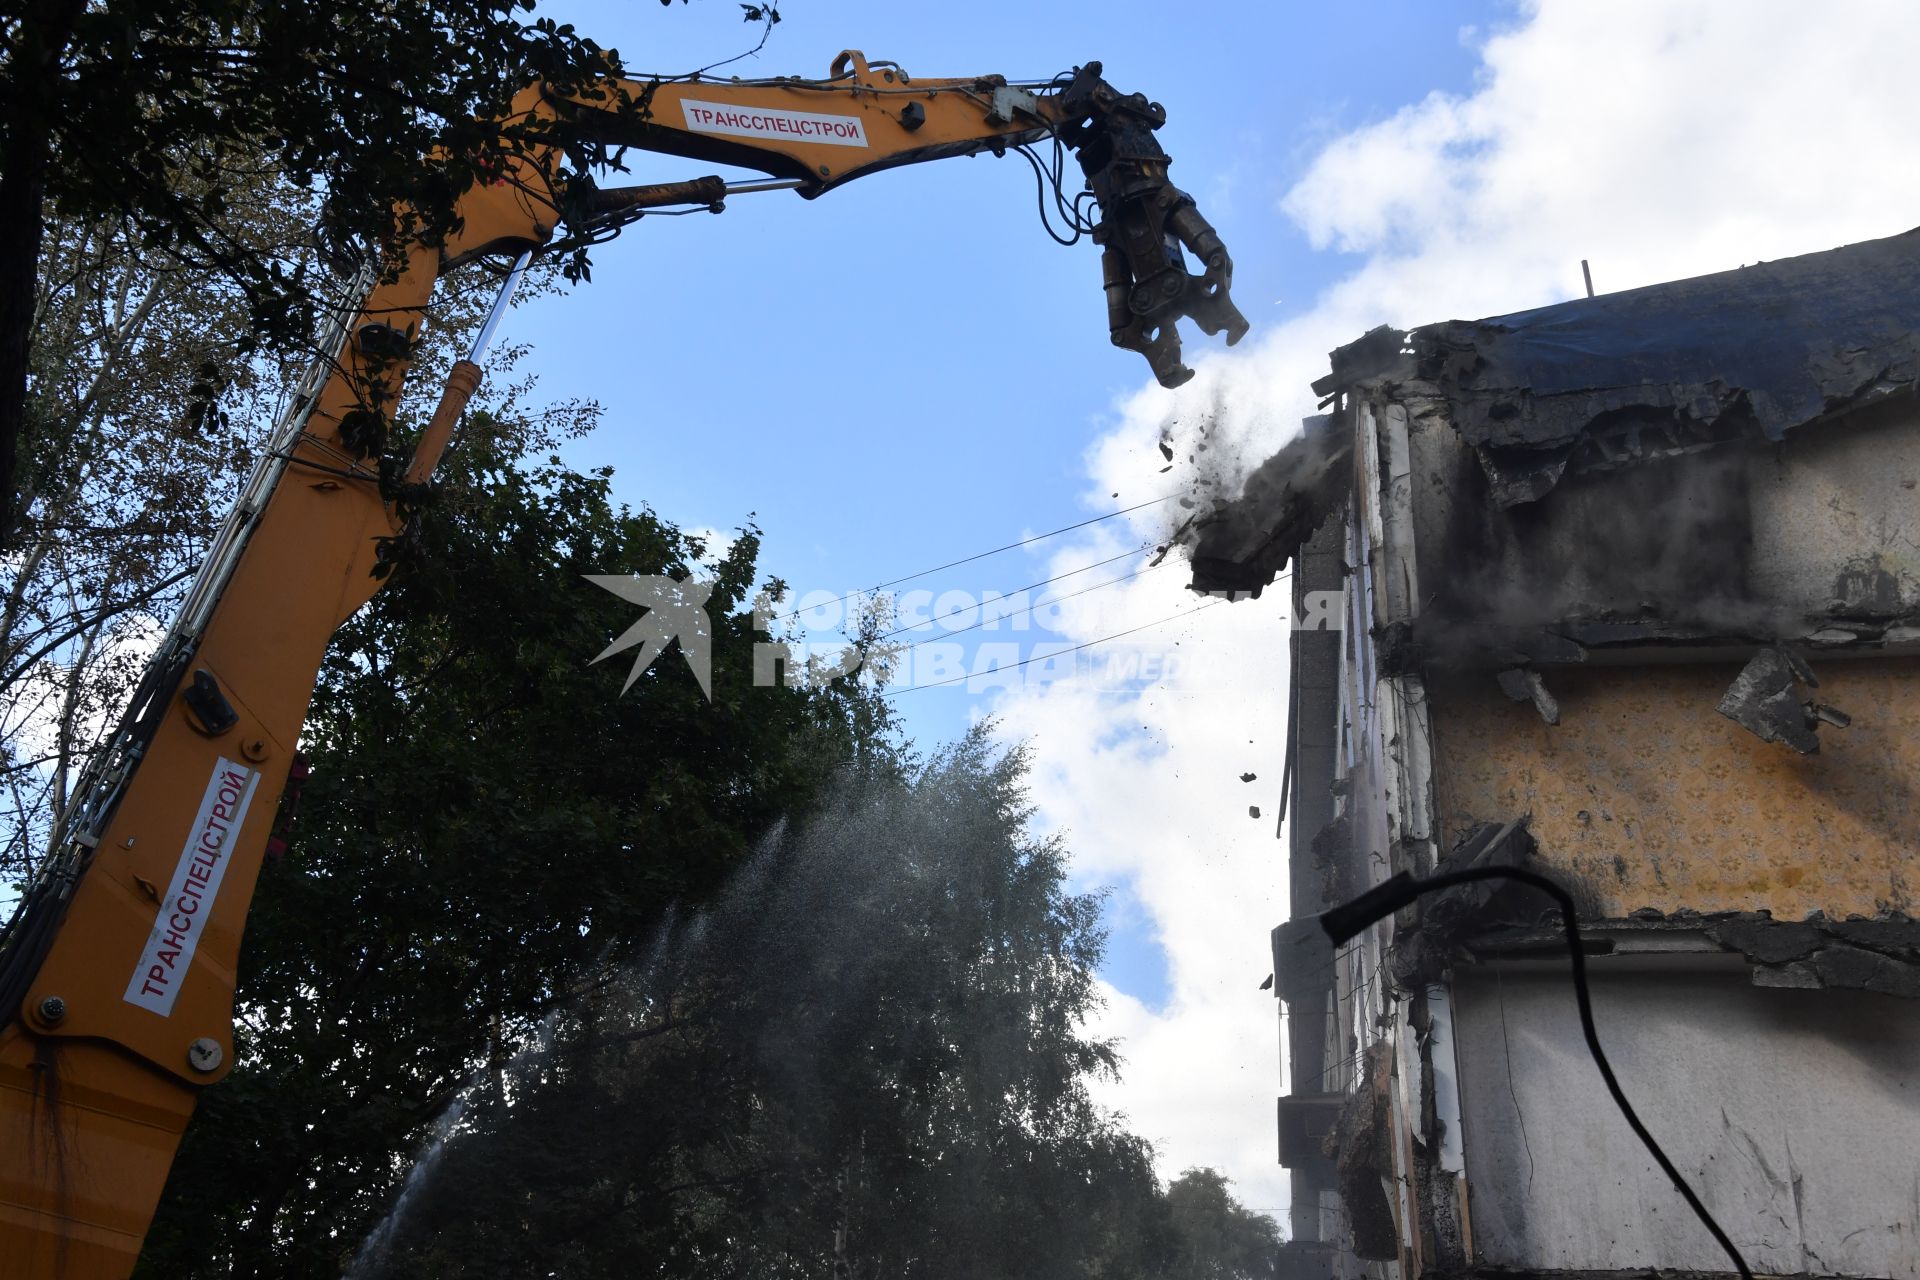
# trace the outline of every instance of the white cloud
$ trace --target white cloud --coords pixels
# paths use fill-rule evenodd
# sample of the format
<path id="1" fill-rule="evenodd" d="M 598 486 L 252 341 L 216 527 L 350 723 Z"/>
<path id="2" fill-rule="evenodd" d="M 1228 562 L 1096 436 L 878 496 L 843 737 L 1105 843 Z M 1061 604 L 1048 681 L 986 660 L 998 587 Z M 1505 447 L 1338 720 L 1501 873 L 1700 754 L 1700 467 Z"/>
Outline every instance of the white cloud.
<path id="1" fill-rule="evenodd" d="M 1087 455 L 1094 505 L 1139 501 L 1165 491 L 1157 442 L 1169 422 L 1178 438 L 1213 414 L 1215 447 L 1257 462 L 1314 410 L 1309 383 L 1326 370 L 1325 352 L 1382 322 L 1403 325 L 1516 310 L 1578 295 L 1581 258 L 1591 259 L 1597 287 L 1607 292 L 1896 233 L 1920 222 L 1920 171 L 1911 122 L 1920 116 L 1920 80 L 1907 64 L 1920 41 L 1920 7 L 1895 2 L 1820 9 L 1792 3 L 1566 4 L 1529 7 L 1513 28 L 1475 36 L 1484 60 L 1476 90 L 1464 96 L 1431 95 L 1387 119 L 1330 141 L 1280 208 L 1322 248 L 1364 255 L 1352 274 L 1240 353 L 1202 360 L 1196 381 L 1175 394 L 1148 387 L 1118 407 L 1115 424 Z M 1128 1076 L 1108 1097 L 1161 1146 L 1164 1174 L 1198 1162 L 1221 1167 L 1252 1206 L 1278 1212 L 1287 1202 L 1284 1174 L 1275 1166 L 1272 1097 L 1280 1088 L 1274 1002 L 1254 988 L 1267 970 L 1265 931 L 1285 918 L 1284 847 L 1272 837 L 1284 728 L 1283 593 L 1136 637 L 1180 639 L 1200 680 L 1132 698 L 1067 687 L 1023 691 L 1000 706 L 1006 733 L 1035 743 L 1035 796 L 1044 822 L 1067 832 L 1085 881 L 1131 881 L 1167 949 L 1173 996 L 1159 1013 L 1115 992 L 1100 1027 L 1127 1040 Z M 1090 597 L 1060 625 L 1075 641 L 1090 640 L 1179 609 L 1184 579 L 1178 567 Z M 1102 533 L 1117 549 L 1134 530 Z"/>

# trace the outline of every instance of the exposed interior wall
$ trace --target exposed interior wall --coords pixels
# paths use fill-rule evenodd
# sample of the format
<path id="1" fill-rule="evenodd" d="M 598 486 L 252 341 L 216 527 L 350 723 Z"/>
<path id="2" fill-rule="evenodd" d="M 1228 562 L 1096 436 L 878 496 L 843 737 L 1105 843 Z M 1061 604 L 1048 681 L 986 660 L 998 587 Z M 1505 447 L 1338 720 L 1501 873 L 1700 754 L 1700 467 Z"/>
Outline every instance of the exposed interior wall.
<path id="1" fill-rule="evenodd" d="M 1760 1274 L 1920 1278 L 1920 1003 L 1864 993 L 1763 990 L 1746 985 L 1744 973 L 1618 972 L 1623 960 L 1595 964 L 1593 990 L 1599 1033 L 1630 1101 Z M 1455 983 L 1470 1205 L 1477 1262 L 1521 1269 L 1667 1268 L 1725 1272 L 1728 1262 L 1619 1117 L 1584 1049 L 1565 969 L 1463 970 Z"/>
<path id="2" fill-rule="evenodd" d="M 1425 587 L 1419 640 L 1426 655 L 1465 665 L 1503 661 L 1502 649 L 1543 662 L 1566 661 L 1566 646 L 1541 643 L 1542 630 L 1592 646 L 1670 642 L 1684 634 L 1790 639 L 1817 646 L 1866 640 L 1913 647 L 1920 635 L 1920 417 L 1906 401 L 1806 425 L 1781 444 L 1735 442 L 1585 474 L 1570 474 L 1539 500 L 1497 511 L 1479 457 L 1450 426 L 1443 406 L 1409 394 L 1419 577 Z"/>
<path id="3" fill-rule="evenodd" d="M 1531 705 L 1509 701 L 1488 672 L 1432 679 L 1436 796 L 1444 835 L 1451 844 L 1476 823 L 1530 814 L 1541 861 L 1576 880 L 1592 913 L 1617 917 L 1644 907 L 1673 911 L 1769 910 L 1780 920 L 1914 911 L 1920 884 L 1920 663 L 1896 658 L 1819 663 L 1820 698 L 1854 714 L 1851 728 L 1822 728 L 1820 753 L 1808 757 L 1759 739 L 1714 710 L 1739 664 L 1701 664 L 1555 669 L 1546 680 L 1560 707 L 1560 724 L 1546 725 Z"/>
<path id="4" fill-rule="evenodd" d="M 1804 610 L 1826 609 L 1841 615 L 1910 614 L 1920 609 L 1920 419 L 1909 402 L 1896 402 L 1855 414 L 1843 426 L 1813 429 L 1774 448 L 1748 453 L 1746 502 L 1753 545 L 1747 581 L 1756 598 L 1785 601 Z M 1920 641 L 1920 629 L 1910 626 L 1896 640 Z"/>
<path id="5" fill-rule="evenodd" d="M 1630 315 L 1622 298 L 1568 305 L 1610 323 L 1620 347 L 1585 350 L 1560 320 L 1531 314 L 1421 338 L 1383 329 L 1334 355 L 1335 429 L 1351 434 L 1353 465 L 1335 786 L 1346 812 L 1335 842 L 1308 846 L 1329 898 L 1345 897 L 1399 869 L 1421 874 L 1477 825 L 1528 817 L 1538 860 L 1571 884 L 1589 917 L 1662 913 L 1595 966 L 1602 1032 L 1641 1111 L 1762 1273 L 1920 1277 L 1920 1001 L 1885 996 L 1880 968 L 1812 992 L 1772 986 L 1827 981 L 1828 970 L 1781 947 L 1885 969 L 1884 920 L 1860 926 L 1860 947 L 1836 925 L 1788 927 L 1749 919 L 1695 927 L 1684 915 L 1768 911 L 1779 921 L 1911 914 L 1920 832 L 1920 438 L 1909 330 L 1881 342 L 1883 277 L 1864 271 L 1846 324 L 1811 316 L 1777 360 L 1782 314 L 1827 295 L 1787 284 L 1757 308 L 1751 337 L 1724 326 L 1720 301 L 1693 293 L 1693 320 L 1656 341 L 1670 297 Z M 1652 1269 L 1725 1273 L 1727 1262 L 1612 1109 L 1582 1044 L 1561 961 L 1533 969 L 1420 959 L 1412 915 L 1378 924 L 1341 953 L 1326 1063 L 1371 1043 L 1389 1051 L 1390 1190 L 1406 1273 L 1509 1267 L 1514 1274 Z M 1261 502 L 1269 542 L 1209 572 L 1272 570 L 1310 527 L 1302 511 L 1331 509 L 1336 451 Z M 1748 672 L 1736 725 L 1716 709 L 1756 651 L 1787 680 L 1783 690 Z M 1854 719 L 1802 727 L 1796 702 L 1810 696 Z M 1806 657 L 1821 684 L 1795 692 L 1788 652 Z M 1757 951 L 1714 930 L 1751 929 Z M 1714 285 L 1747 296 L 1752 274 Z"/>

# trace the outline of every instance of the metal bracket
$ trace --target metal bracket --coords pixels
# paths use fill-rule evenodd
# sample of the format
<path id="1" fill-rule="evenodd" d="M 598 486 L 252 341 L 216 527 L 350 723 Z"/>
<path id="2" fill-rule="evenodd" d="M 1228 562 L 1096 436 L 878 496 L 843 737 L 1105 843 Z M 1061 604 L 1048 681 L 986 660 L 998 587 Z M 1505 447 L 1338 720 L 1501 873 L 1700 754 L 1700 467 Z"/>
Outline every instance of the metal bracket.
<path id="1" fill-rule="evenodd" d="M 1011 124 L 1016 122 L 1016 112 L 1023 113 L 1029 118 L 1037 120 L 1043 118 L 1037 97 L 1029 91 L 1003 85 L 994 87 L 991 95 L 990 108 L 986 118 L 990 124 Z"/>

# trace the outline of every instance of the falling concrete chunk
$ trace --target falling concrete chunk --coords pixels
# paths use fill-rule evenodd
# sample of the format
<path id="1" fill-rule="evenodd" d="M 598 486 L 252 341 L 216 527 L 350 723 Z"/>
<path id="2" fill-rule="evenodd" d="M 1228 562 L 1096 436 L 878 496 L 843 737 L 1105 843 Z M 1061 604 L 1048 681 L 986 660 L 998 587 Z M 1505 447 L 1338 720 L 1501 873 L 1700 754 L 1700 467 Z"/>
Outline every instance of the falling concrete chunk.
<path id="1" fill-rule="evenodd" d="M 1817 753 L 1820 745 L 1814 729 L 1823 721 L 1842 728 L 1851 722 L 1845 712 L 1801 698 L 1796 682 L 1816 687 L 1818 683 L 1804 661 L 1781 645 L 1759 651 L 1739 675 L 1718 704 L 1717 711 L 1766 741 L 1784 743 L 1802 754 Z"/>
<path id="2" fill-rule="evenodd" d="M 1261 814 L 1259 806 L 1252 804 L 1249 808 L 1249 816 L 1254 819 L 1260 818 Z"/>
<path id="3" fill-rule="evenodd" d="M 1244 772 L 1239 776 L 1242 783 L 1250 783 L 1256 780 L 1257 775 L 1252 772 Z"/>
<path id="4" fill-rule="evenodd" d="M 1559 711 L 1557 700 L 1546 689 L 1539 671 L 1529 668 L 1512 668 L 1499 672 L 1497 678 L 1503 692 L 1512 700 L 1518 702 L 1531 702 L 1545 723 L 1557 726 L 1559 722 Z"/>
<path id="5" fill-rule="evenodd" d="M 1717 706 L 1717 711 L 1767 742 L 1783 742 L 1802 754 L 1817 753 L 1819 745 L 1797 692 L 1793 663 L 1781 649 L 1771 648 L 1759 651 L 1737 677 Z"/>

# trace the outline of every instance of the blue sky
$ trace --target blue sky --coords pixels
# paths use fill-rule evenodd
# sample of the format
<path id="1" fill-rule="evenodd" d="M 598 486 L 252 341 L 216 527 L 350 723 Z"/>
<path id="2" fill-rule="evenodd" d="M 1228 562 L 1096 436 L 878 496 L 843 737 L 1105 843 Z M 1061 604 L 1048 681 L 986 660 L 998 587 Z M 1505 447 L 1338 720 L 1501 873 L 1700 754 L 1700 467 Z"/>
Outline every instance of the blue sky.
<path id="1" fill-rule="evenodd" d="M 1583 257 L 1606 292 L 1901 232 L 1920 220 L 1920 167 L 1908 123 L 1920 110 L 1920 81 L 1909 72 L 1920 12 L 1905 0 L 1859 0 L 1842 23 L 1792 0 L 1489 4 L 917 5 L 791 3 L 751 74 L 819 73 L 848 45 L 927 77 L 990 73 L 1035 79 L 1098 57 L 1112 82 L 1164 102 L 1174 179 L 1196 196 L 1236 257 L 1235 295 L 1255 330 L 1230 356 L 1188 339 L 1197 379 L 1178 394 L 1152 388 L 1143 360 L 1107 345 L 1094 250 L 1057 248 L 1038 227 L 1031 173 L 1017 160 L 952 160 L 870 177 L 809 205 L 785 194 L 738 200 L 725 216 L 648 220 L 601 254 L 592 286 L 518 310 L 509 333 L 530 343 L 548 395 L 597 396 L 610 410 L 604 428 L 572 450 L 576 463 L 616 467 L 618 494 L 691 527 L 728 528 L 753 511 L 766 530 L 765 569 L 834 596 L 1166 493 L 1158 442 L 1170 436 L 1185 466 L 1207 424 L 1217 457 L 1255 463 L 1295 430 L 1331 348 L 1375 326 L 1499 314 L 1578 296 Z M 1116 689 L 1074 681 L 987 695 L 953 687 L 898 698 L 908 731 L 934 745 L 991 711 L 1006 741 L 1030 743 L 1035 826 L 1065 836 L 1082 886 L 1111 885 L 1114 941 L 1096 1033 L 1119 1038 L 1127 1068 L 1101 1095 L 1156 1145 L 1163 1177 L 1199 1163 L 1226 1170 L 1249 1205 L 1285 1216 L 1289 1189 L 1273 1158 L 1272 1096 L 1285 1091 L 1265 935 L 1287 915 L 1283 846 L 1275 840 L 1287 677 L 1285 592 L 1230 606 L 1195 604 L 1177 566 L 1072 601 L 1050 624 L 1062 642 L 1087 643 L 1180 610 L 1174 622 L 1092 652 L 1176 664 Z M 542 6 L 620 48 L 633 67 L 682 72 L 751 43 L 734 4 Z M 1125 553 L 1157 528 L 1143 512 L 918 582 L 980 596 Z M 691 177 L 692 165 L 660 161 L 643 178 Z"/>
<path id="2" fill-rule="evenodd" d="M 1038 226 L 1033 178 L 1024 161 L 981 156 L 877 174 L 807 203 L 785 193 L 736 198 L 722 217 L 649 218 L 598 253 L 591 285 L 520 308 L 508 336 L 530 342 L 545 394 L 593 396 L 608 408 L 605 427 L 571 451 L 577 465 L 613 465 L 618 496 L 689 526 L 731 529 L 752 514 L 767 533 L 762 566 L 797 587 L 839 595 L 1088 518 L 1121 505 L 1091 489 L 1083 457 L 1117 402 L 1148 380 L 1144 360 L 1108 344 L 1094 246 L 1057 247 Z M 1111 82 L 1166 104 L 1174 179 L 1194 195 L 1235 256 L 1235 298 L 1257 330 L 1304 307 L 1349 265 L 1342 254 L 1316 251 L 1276 206 L 1328 138 L 1389 115 L 1433 90 L 1466 89 L 1476 61 L 1460 30 L 1502 19 L 1507 5 L 1421 3 L 1353 7 L 1286 3 L 1224 3 L 1177 10 L 1159 3 L 914 5 L 791 2 L 761 54 L 726 70 L 744 75 L 817 74 L 846 46 L 900 62 L 916 75 L 1041 78 L 1097 57 Z M 541 8 L 620 51 L 632 69 L 680 72 L 741 51 L 755 36 L 734 4 L 560 3 Z M 1126 885 L 1116 886 L 1108 980 L 1156 1006 L 1168 995 L 1164 959 Z M 1049 576 L 1049 542 L 915 581 L 905 589 L 1003 594 Z M 924 745 L 952 739 L 986 703 L 963 684 L 896 698 L 907 732 Z M 634 159 L 635 182 L 693 175 L 707 168 L 665 156 Z M 1130 558 L 1063 582 L 1052 594 L 1094 585 L 1139 567 Z M 956 641 L 1010 644 L 1031 655 L 1037 635 L 975 630 Z M 1190 352 L 1219 344 L 1189 331 Z"/>
<path id="3" fill-rule="evenodd" d="M 608 407 L 607 425 L 574 456 L 615 467 L 620 494 L 686 524 L 730 528 L 754 511 L 767 533 L 765 564 L 797 587 L 852 591 L 1094 514 L 1081 457 L 1113 401 L 1146 380 L 1144 360 L 1108 345 L 1095 247 L 1056 247 L 1038 226 L 1033 179 L 1023 160 L 976 157 L 875 174 L 810 203 L 784 193 L 736 198 L 724 216 L 645 220 L 598 254 L 592 285 L 520 310 L 509 336 L 531 341 L 547 393 L 593 395 Z M 1458 28 L 1487 18 L 1487 5 L 1378 5 L 1374 20 L 1357 24 L 1343 7 L 1268 2 L 1170 9 L 1163 4 L 941 5 L 789 2 L 763 53 L 730 69 L 746 74 L 820 74 L 844 46 L 899 61 L 915 74 L 1041 77 L 1097 57 L 1113 82 L 1166 103 L 1173 172 L 1221 231 L 1236 261 L 1235 296 L 1257 327 L 1305 303 L 1343 268 L 1336 255 L 1316 254 L 1274 207 L 1324 138 L 1438 89 L 1463 87 L 1473 67 Z M 681 71 L 736 52 L 751 42 L 735 4 L 695 2 L 543 5 L 619 51 L 633 68 Z M 900 698 L 916 738 L 942 740 L 964 728 L 972 700 L 961 688 Z M 1036 581 L 1035 559 L 1009 555 L 913 585 L 978 593 Z M 635 181 L 706 171 L 682 159 L 639 157 Z"/>
<path id="4" fill-rule="evenodd" d="M 591 284 L 517 308 L 504 336 L 530 344 L 543 395 L 594 397 L 608 410 L 601 430 L 569 449 L 576 466 L 614 466 L 616 496 L 692 528 L 731 529 L 751 515 L 766 533 L 761 567 L 804 591 L 839 596 L 1166 493 L 1158 451 L 1140 448 L 1117 477 L 1093 464 L 1151 377 L 1143 358 L 1109 345 L 1095 246 L 1058 247 L 1039 226 L 1033 175 L 1021 159 L 980 156 L 878 173 L 808 203 L 784 192 L 733 199 L 725 215 L 646 219 L 597 253 Z M 1221 233 L 1235 260 L 1234 298 L 1255 327 L 1246 345 L 1308 310 L 1363 257 L 1313 244 L 1280 204 L 1330 142 L 1439 93 L 1470 92 L 1480 62 L 1473 34 L 1515 20 L 1510 4 L 1117 3 L 928 5 L 789 1 L 764 51 L 727 73 L 819 75 L 848 46 L 930 78 L 991 73 L 1037 80 L 1097 58 L 1111 83 L 1164 103 L 1173 176 Z M 924 747 L 952 739 L 980 714 L 1011 715 L 1010 736 L 1034 740 L 1043 788 L 1039 826 L 1067 837 L 1080 887 L 1109 889 L 1110 951 L 1102 972 L 1123 1015 L 1165 1015 L 1182 1052 L 1236 1064 L 1241 1093 L 1200 1118 L 1157 1100 L 1186 1091 L 1189 1074 L 1125 1024 L 1143 1054 L 1136 1090 L 1112 1097 L 1173 1160 L 1227 1166 L 1259 1208 L 1282 1209 L 1272 1184 L 1270 1096 L 1282 1086 L 1271 1045 L 1276 1007 L 1260 992 L 1266 928 L 1284 918 L 1283 848 L 1272 836 L 1282 743 L 1280 670 L 1234 714 L 1177 712 L 1147 678 L 1103 697 L 1098 713 L 1114 720 L 1088 754 L 1048 753 L 1084 715 L 954 686 L 896 697 L 906 731 Z M 657 3 L 544 3 L 541 9 L 620 51 L 632 70 L 680 73 L 741 51 L 757 36 L 730 2 Z M 1221 943 L 1232 943 L 1232 1030 L 1214 1038 L 1179 1018 L 1197 999 L 1170 952 L 1167 874 L 1198 886 L 1181 859 L 1217 878 L 1248 860 L 1259 869 Z M 1101 789 L 1145 794 L 1132 769 L 1155 767 L 1173 807 L 1201 768 L 1227 792 L 1241 864 L 1164 831 L 1153 850 L 1126 852 L 1098 815 L 1116 811 Z M 908 583 L 932 592 L 1002 593 L 1129 550 L 1149 529 L 1118 521 Z M 1177 560 L 1144 601 L 1062 636 L 1075 643 L 1165 615 L 1184 602 Z M 697 176 L 711 167 L 641 155 L 628 182 Z M 954 639 L 1032 655 L 1041 634 L 977 630 Z M 1130 572 L 1144 562 L 1130 555 L 1039 594 L 1073 591 Z M 1272 610 L 1231 620 L 1265 633 L 1255 646 L 1283 647 L 1285 622 Z M 1238 1132 L 1244 1158 L 1193 1135 Z M 1188 363 L 1220 343 L 1186 330 Z M 1138 636 L 1174 655 L 1178 628 Z M 1278 443 L 1295 423 L 1284 414 L 1262 427 Z"/>

